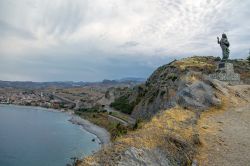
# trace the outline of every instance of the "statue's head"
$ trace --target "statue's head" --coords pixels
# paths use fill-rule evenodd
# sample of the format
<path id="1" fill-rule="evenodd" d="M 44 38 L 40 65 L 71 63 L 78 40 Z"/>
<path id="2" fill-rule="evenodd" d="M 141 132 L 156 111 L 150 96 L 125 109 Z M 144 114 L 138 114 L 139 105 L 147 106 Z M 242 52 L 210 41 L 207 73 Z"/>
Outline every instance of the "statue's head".
<path id="1" fill-rule="evenodd" d="M 222 38 L 227 38 L 226 34 L 224 32 L 222 35 Z"/>

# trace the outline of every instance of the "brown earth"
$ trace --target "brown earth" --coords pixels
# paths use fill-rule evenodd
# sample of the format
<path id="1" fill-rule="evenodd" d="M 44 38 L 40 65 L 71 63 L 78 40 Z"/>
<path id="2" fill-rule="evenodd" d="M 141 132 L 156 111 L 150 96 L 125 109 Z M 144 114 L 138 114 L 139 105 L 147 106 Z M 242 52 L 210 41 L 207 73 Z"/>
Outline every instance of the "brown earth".
<path id="1" fill-rule="evenodd" d="M 250 103 L 249 105 L 250 97 L 250 85 L 239 85 L 230 87 L 228 96 L 226 96 L 225 101 L 228 105 L 226 105 L 224 109 L 221 109 L 214 112 L 213 111 L 204 113 L 201 117 L 199 124 L 199 128 L 202 145 L 198 150 L 198 154 L 197 158 L 199 162 L 199 165 L 206 166 L 250 166 Z"/>

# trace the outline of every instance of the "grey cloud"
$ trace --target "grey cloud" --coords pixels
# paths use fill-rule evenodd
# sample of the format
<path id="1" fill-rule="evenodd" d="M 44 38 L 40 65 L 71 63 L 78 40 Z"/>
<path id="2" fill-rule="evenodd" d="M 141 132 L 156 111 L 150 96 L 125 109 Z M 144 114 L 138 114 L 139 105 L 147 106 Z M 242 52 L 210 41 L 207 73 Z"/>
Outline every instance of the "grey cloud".
<path id="1" fill-rule="evenodd" d="M 5 22 L 1 20 L 0 21 L 0 33 L 1 37 L 7 37 L 12 36 L 28 39 L 33 39 L 35 38 L 33 34 L 30 32 L 24 29 L 19 28 Z"/>
<path id="2" fill-rule="evenodd" d="M 92 81 L 107 78 L 111 79 L 131 76 L 146 77 L 158 66 L 168 62 L 173 59 L 193 55 L 208 55 L 221 56 L 221 51 L 215 39 L 225 31 L 228 35 L 231 45 L 231 58 L 245 58 L 250 46 L 249 28 L 250 24 L 248 20 L 250 13 L 249 7 L 250 1 L 246 0 L 239 1 L 235 0 L 200 0 L 194 1 L 172 0 L 129 0 L 61 0 L 0 0 L 0 49 L 0 79 L 28 79 L 41 81 L 66 80 L 77 80 Z"/>
<path id="3" fill-rule="evenodd" d="M 120 45 L 120 47 L 125 48 L 134 47 L 139 45 L 139 43 L 134 41 L 131 41 L 127 42 L 123 43 L 125 44 Z"/>

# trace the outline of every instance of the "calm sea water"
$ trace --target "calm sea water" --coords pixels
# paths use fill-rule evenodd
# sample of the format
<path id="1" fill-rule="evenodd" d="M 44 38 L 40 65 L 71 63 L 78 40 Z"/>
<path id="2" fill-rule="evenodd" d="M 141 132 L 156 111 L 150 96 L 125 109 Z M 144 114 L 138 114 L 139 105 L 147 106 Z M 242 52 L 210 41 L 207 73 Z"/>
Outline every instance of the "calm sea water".
<path id="1" fill-rule="evenodd" d="M 97 137 L 89 133 L 80 127 L 69 122 L 70 116 L 64 113 L 51 111 L 42 108 L 26 107 L 7 105 L 0 105 L 0 166 L 64 166 L 68 163 L 70 163 L 70 157 L 82 157 L 90 154 L 100 148 L 98 141 L 92 143 L 92 139 Z"/>

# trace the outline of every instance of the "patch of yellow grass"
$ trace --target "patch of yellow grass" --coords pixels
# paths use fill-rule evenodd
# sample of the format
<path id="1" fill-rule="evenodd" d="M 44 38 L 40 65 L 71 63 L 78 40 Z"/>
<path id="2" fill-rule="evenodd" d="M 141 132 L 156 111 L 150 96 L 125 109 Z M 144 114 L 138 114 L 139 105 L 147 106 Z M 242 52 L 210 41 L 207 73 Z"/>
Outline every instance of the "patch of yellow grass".
<path id="1" fill-rule="evenodd" d="M 178 61 L 173 64 L 177 65 L 181 70 L 184 70 L 189 67 L 195 67 L 202 68 L 206 67 L 207 68 L 211 68 L 215 66 L 212 64 L 207 63 L 205 59 L 204 58 L 192 57 L 190 58 L 186 58 Z"/>
<path id="2" fill-rule="evenodd" d="M 119 138 L 117 141 L 127 145 L 136 147 L 141 148 L 148 148 L 150 149 L 159 146 L 163 143 L 164 143 L 164 138 L 168 135 L 176 135 L 181 136 L 184 140 L 189 139 L 191 138 L 193 133 L 191 132 L 193 131 L 192 126 L 184 125 L 182 124 L 185 122 L 190 119 L 194 117 L 194 113 L 191 111 L 185 110 L 181 108 L 177 107 L 163 112 L 156 116 L 149 122 L 144 124 L 142 128 L 138 130 L 131 133 L 127 136 Z"/>
<path id="3" fill-rule="evenodd" d="M 127 135 L 120 137 L 116 139 L 113 146 L 104 150 L 103 150 L 96 155 L 88 157 L 84 161 L 89 163 L 93 163 L 93 161 L 98 161 L 101 157 L 105 156 L 111 156 L 118 151 L 126 150 L 126 147 L 133 147 L 147 149 L 153 149 L 157 147 L 167 147 L 166 142 L 166 138 L 169 136 L 176 138 L 180 138 L 185 141 L 191 141 L 193 134 L 193 126 L 187 122 L 191 119 L 195 117 L 195 113 L 191 111 L 182 108 L 176 107 L 171 109 L 170 109 L 158 114 L 157 116 L 153 117 L 151 121 L 142 123 L 142 128 L 134 131 L 130 131 Z M 171 153 L 177 153 L 176 149 Z M 172 149 L 167 149 L 170 150 Z"/>

